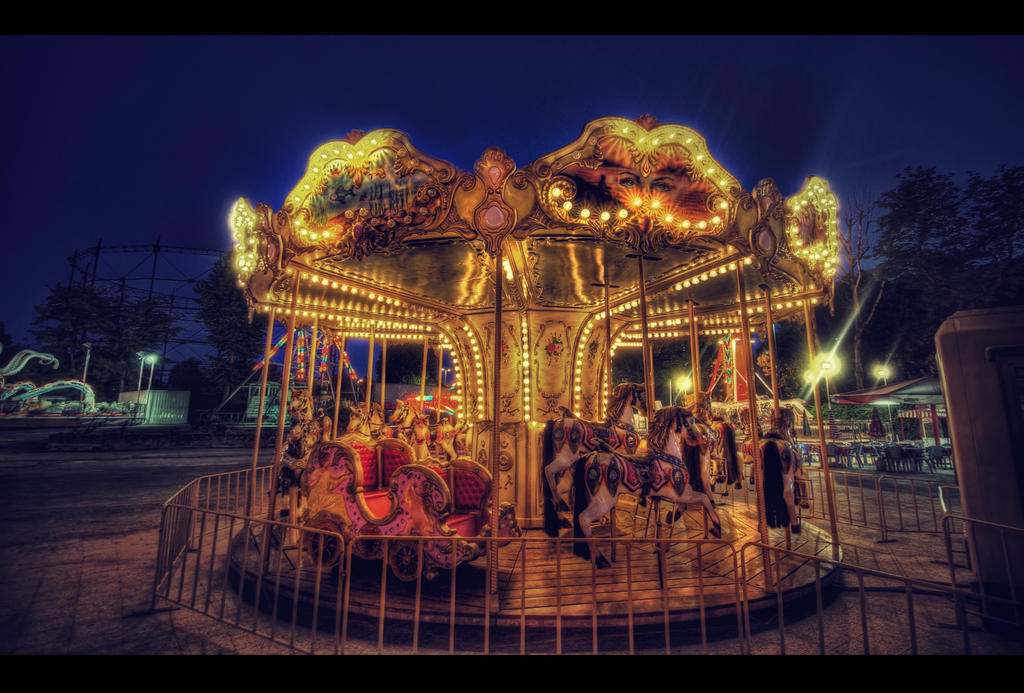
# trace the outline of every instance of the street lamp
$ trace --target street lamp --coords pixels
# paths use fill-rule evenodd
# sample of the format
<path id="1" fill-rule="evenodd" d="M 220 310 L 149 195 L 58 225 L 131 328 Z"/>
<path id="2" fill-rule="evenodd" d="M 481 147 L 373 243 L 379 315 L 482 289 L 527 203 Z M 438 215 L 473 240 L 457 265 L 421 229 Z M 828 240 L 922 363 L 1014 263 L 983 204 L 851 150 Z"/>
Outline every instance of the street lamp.
<path id="1" fill-rule="evenodd" d="M 809 370 L 804 373 L 805 379 L 809 386 L 813 386 L 819 379 L 824 379 L 826 386 L 826 395 L 830 411 L 832 407 L 830 396 L 829 377 L 833 377 L 839 373 L 841 369 L 841 363 L 838 358 L 834 353 L 822 353 L 816 357 Z"/>
<path id="2" fill-rule="evenodd" d="M 148 394 L 151 390 L 152 381 L 156 362 L 158 358 L 156 354 L 149 354 L 144 358 L 145 362 L 150 364 L 150 372 L 147 385 L 147 405 L 149 401 L 149 396 Z"/>
<path id="3" fill-rule="evenodd" d="M 140 367 L 136 393 L 137 391 L 136 401 L 137 407 L 140 403 L 141 395 L 141 384 L 144 366 L 148 363 L 151 367 L 147 389 L 147 407 L 149 401 L 148 396 L 151 386 L 153 374 L 153 368 L 158 356 L 155 354 L 143 351 L 137 351 L 137 357 L 140 362 Z"/>
<path id="4" fill-rule="evenodd" d="M 685 403 L 685 399 L 687 394 L 690 390 L 692 386 L 692 382 L 689 376 L 684 376 L 679 379 L 678 383 L 679 389 L 684 399 L 684 405 Z"/>
<path id="5" fill-rule="evenodd" d="M 879 364 L 874 367 L 873 372 L 876 379 L 881 378 L 885 386 L 887 386 L 887 379 L 893 373 L 887 364 Z M 894 429 L 891 411 L 891 402 L 887 400 L 885 404 L 887 409 L 890 426 L 890 430 L 889 439 L 891 440 L 894 436 Z"/>
<path id="6" fill-rule="evenodd" d="M 674 381 L 672 377 L 669 380 L 669 405 L 674 405 L 676 400 L 680 395 L 684 395 L 688 392 L 692 385 L 690 378 L 687 376 L 682 376 Z M 673 382 L 675 382 L 679 392 L 673 397 Z"/>

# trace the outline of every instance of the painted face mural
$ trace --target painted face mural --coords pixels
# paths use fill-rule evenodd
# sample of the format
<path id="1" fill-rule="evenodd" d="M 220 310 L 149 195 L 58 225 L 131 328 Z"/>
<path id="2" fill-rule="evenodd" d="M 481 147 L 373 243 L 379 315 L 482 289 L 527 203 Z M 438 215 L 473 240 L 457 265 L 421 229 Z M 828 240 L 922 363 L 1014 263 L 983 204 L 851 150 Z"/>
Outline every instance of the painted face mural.
<path id="1" fill-rule="evenodd" d="M 677 146 L 665 146 L 638 157 L 634 157 L 627 140 L 614 136 L 605 136 L 598 143 L 605 158 L 596 168 L 576 163 L 562 170 L 562 175 L 572 177 L 578 186 L 578 199 L 595 208 L 614 206 L 627 207 L 638 201 L 653 203 L 667 214 L 696 222 L 709 219 L 712 215 L 708 208 L 708 197 L 714 190 L 691 165 L 685 150 Z"/>

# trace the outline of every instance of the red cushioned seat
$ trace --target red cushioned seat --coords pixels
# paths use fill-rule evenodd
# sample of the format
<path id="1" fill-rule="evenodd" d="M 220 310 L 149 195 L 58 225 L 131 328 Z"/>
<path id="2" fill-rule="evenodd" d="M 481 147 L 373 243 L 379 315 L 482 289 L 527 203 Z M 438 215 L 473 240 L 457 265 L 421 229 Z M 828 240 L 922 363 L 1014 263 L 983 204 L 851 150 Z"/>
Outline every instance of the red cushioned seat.
<path id="1" fill-rule="evenodd" d="M 363 494 L 364 501 L 371 514 L 376 518 L 382 518 L 390 512 L 392 506 L 392 502 L 386 490 L 379 490 Z"/>
<path id="2" fill-rule="evenodd" d="M 383 448 L 381 456 L 382 478 L 382 483 L 387 483 L 398 468 L 410 462 L 401 450 L 393 448 Z"/>
<path id="3" fill-rule="evenodd" d="M 378 477 L 377 462 L 375 452 L 373 448 L 359 446 L 356 450 L 359 457 L 359 461 L 363 474 L 363 489 L 366 491 L 375 490 L 381 485 Z"/>
<path id="4" fill-rule="evenodd" d="M 479 532 L 478 516 L 470 514 L 452 514 L 445 520 L 448 527 L 456 531 L 460 536 L 467 537 L 477 536 Z"/>
<path id="5" fill-rule="evenodd" d="M 476 512 L 480 511 L 485 494 L 489 490 L 483 480 L 471 473 L 461 470 L 455 470 L 452 490 L 453 502 L 453 508 L 455 512 Z"/>

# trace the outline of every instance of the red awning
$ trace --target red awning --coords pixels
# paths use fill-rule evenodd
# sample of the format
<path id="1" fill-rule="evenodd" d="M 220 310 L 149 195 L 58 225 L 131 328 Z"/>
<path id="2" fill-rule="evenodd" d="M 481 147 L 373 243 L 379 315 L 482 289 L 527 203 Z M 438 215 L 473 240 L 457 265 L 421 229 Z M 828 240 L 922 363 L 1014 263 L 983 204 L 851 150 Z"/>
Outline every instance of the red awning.
<path id="1" fill-rule="evenodd" d="M 848 404 L 853 405 L 870 404 L 880 400 L 889 400 L 895 403 L 904 404 L 944 404 L 944 399 L 940 383 L 936 377 L 924 377 L 892 384 L 832 395 L 832 401 L 837 404 Z"/>

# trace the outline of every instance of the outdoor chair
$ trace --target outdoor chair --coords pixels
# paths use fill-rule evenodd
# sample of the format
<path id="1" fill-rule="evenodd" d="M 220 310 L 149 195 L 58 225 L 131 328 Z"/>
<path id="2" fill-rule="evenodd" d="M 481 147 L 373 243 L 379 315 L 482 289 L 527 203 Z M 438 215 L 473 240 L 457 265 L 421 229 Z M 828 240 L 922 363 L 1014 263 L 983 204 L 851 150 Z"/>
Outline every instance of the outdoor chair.
<path id="1" fill-rule="evenodd" d="M 945 449 L 941 446 L 931 446 L 926 449 L 926 460 L 931 471 L 934 472 L 936 468 L 946 468 L 948 460 L 951 467 L 951 461 Z"/>
<path id="2" fill-rule="evenodd" d="M 884 448 L 885 462 L 885 470 L 894 472 L 903 471 L 903 466 L 902 451 L 899 445 L 889 445 Z"/>

